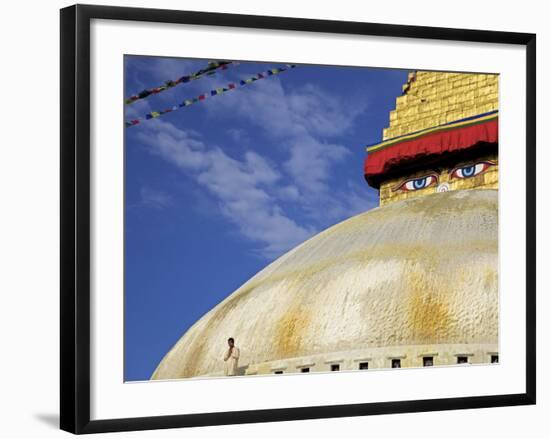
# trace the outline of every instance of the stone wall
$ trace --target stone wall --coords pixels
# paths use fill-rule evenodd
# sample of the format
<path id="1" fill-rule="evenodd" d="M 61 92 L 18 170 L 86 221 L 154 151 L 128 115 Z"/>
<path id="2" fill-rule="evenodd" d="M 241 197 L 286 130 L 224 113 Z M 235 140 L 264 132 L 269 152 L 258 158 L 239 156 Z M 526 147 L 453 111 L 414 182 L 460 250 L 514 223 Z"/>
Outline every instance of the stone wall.
<path id="1" fill-rule="evenodd" d="M 365 349 L 298 358 L 293 358 L 253 365 L 243 368 L 242 373 L 247 375 L 262 374 L 272 374 L 279 370 L 284 373 L 301 373 L 302 368 L 308 367 L 310 372 L 331 372 L 331 365 L 338 365 L 340 371 L 346 371 L 359 370 L 359 363 L 368 363 L 368 369 L 387 369 L 392 367 L 392 360 L 399 359 L 401 368 L 423 367 L 423 357 L 432 357 L 434 366 L 442 366 L 457 365 L 459 355 L 468 357 L 468 364 L 490 364 L 492 355 L 498 355 L 498 344 L 438 344 L 434 345 L 413 345 L 394 347 Z"/>
<path id="2" fill-rule="evenodd" d="M 242 364 L 239 368 L 239 375 L 268 375 L 277 373 L 288 374 L 302 373 L 305 368 L 309 373 L 324 372 L 331 372 L 332 365 L 337 365 L 340 371 L 360 371 L 360 365 L 366 363 L 368 370 L 392 368 L 392 360 L 400 360 L 400 368 L 415 368 L 424 367 L 424 357 L 433 360 L 433 366 L 449 366 L 458 365 L 459 357 L 467 357 L 467 364 L 491 364 L 495 355 L 498 359 L 498 344 L 493 343 L 485 344 L 444 344 L 395 346 L 378 348 L 361 349 L 290 358 L 253 364 Z M 219 359 L 219 370 L 204 376 L 224 376 L 222 359 Z"/>
<path id="3" fill-rule="evenodd" d="M 410 73 L 408 83 L 403 86 L 405 94 L 397 98 L 395 110 L 391 111 L 389 125 L 383 132 L 384 140 L 407 134 L 498 109 L 498 75 L 433 72 L 420 71 L 415 73 Z"/>

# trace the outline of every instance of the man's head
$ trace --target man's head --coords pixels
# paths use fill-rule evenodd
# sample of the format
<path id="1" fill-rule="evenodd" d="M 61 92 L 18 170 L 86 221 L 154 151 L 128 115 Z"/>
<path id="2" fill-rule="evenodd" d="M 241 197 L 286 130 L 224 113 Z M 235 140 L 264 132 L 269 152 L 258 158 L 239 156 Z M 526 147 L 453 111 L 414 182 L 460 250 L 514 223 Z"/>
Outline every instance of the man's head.
<path id="1" fill-rule="evenodd" d="M 233 347 L 234 345 L 234 340 L 232 337 L 228 339 L 228 343 L 229 347 Z"/>

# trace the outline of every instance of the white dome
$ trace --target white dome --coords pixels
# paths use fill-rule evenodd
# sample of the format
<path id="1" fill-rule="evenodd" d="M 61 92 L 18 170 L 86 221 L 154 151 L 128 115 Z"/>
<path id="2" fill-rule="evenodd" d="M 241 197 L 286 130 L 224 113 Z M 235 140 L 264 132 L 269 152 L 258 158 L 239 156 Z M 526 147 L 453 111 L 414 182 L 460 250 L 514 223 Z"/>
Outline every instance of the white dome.
<path id="1" fill-rule="evenodd" d="M 498 341 L 498 192 L 494 190 L 468 190 L 443 193 L 398 202 L 357 215 L 322 232 L 292 250 L 262 270 L 205 315 L 185 333 L 159 364 L 151 379 L 167 379 L 216 374 L 223 369 L 223 355 L 228 337 L 234 337 L 241 352 L 240 364 L 246 367 L 256 364 L 331 353 L 403 346 L 478 345 L 496 345 Z"/>

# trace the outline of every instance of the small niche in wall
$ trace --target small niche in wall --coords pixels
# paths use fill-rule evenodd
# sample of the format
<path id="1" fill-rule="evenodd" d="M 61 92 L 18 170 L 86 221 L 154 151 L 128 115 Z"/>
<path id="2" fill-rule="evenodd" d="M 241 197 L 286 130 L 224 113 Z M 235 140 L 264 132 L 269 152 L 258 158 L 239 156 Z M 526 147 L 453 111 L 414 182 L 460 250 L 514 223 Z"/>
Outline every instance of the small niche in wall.
<path id="1" fill-rule="evenodd" d="M 423 367 L 430 367 L 434 365 L 434 357 L 432 356 L 424 356 L 423 359 Z"/>

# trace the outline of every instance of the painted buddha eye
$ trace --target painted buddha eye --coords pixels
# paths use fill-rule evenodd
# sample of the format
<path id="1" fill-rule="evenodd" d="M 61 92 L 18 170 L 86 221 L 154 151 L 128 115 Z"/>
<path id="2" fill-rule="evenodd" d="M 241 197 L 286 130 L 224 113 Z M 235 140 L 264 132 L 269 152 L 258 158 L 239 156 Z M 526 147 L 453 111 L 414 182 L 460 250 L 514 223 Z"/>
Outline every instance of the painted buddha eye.
<path id="1" fill-rule="evenodd" d="M 438 180 L 436 175 L 429 175 L 417 178 L 408 180 L 399 185 L 396 190 L 406 191 L 414 191 L 426 188 L 431 186 L 435 184 Z"/>
<path id="2" fill-rule="evenodd" d="M 450 176 L 452 178 L 456 178 L 461 179 L 470 178 L 480 174 L 484 172 L 491 167 L 495 165 L 495 163 L 491 161 L 486 161 L 455 168 L 451 171 Z"/>

